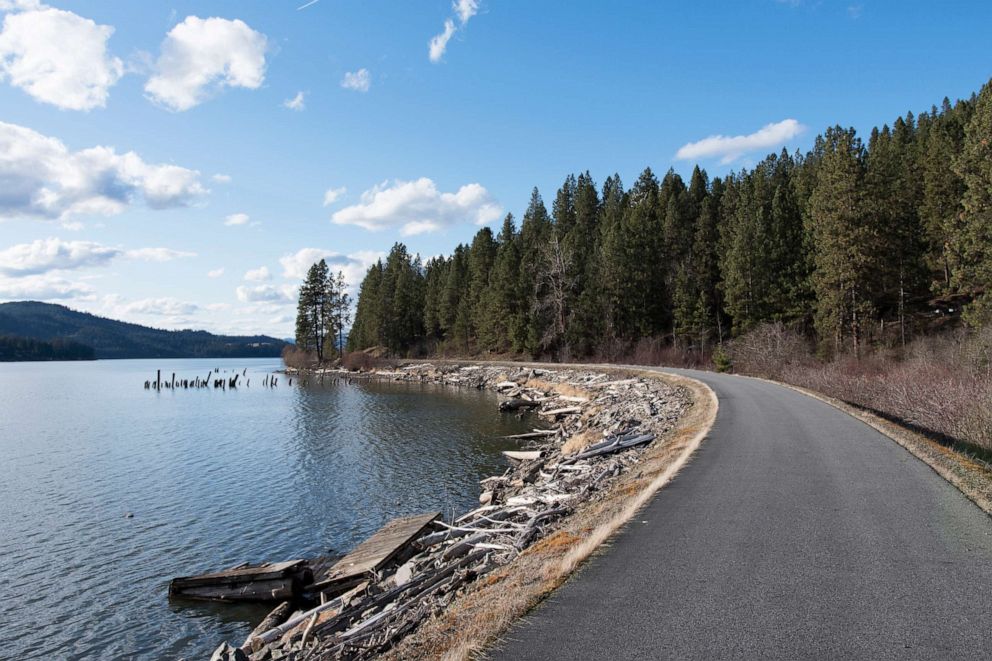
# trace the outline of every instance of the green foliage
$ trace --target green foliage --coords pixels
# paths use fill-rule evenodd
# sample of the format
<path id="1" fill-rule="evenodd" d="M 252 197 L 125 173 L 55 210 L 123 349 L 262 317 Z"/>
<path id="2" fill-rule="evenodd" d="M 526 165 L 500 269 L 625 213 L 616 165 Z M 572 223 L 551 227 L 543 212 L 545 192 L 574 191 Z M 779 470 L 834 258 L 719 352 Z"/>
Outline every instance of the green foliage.
<path id="1" fill-rule="evenodd" d="M 721 343 L 717 347 L 712 356 L 713 363 L 717 371 L 723 373 L 729 372 L 732 368 L 732 361 L 730 356 Z"/>
<path id="2" fill-rule="evenodd" d="M 992 79 L 983 88 L 978 96 L 972 116 L 965 127 L 962 151 L 955 162 L 955 168 L 964 185 L 960 232 L 956 242 L 959 252 L 960 265 L 954 275 L 955 285 L 976 293 L 976 300 L 969 311 L 969 319 L 976 324 L 989 321 L 992 316 L 992 292 L 988 291 L 992 278 Z"/>
<path id="3" fill-rule="evenodd" d="M 508 353 L 557 358 L 618 357 L 647 342 L 703 355 L 715 347 L 718 363 L 728 360 L 721 343 L 767 324 L 817 340 L 823 352 L 860 352 L 864 345 L 904 343 L 920 326 L 974 298 L 968 314 L 977 324 L 992 313 L 992 296 L 985 292 L 992 275 L 992 93 L 988 84 L 979 96 L 925 112 L 917 120 L 911 112 L 872 132 L 866 147 L 852 129 L 829 128 L 806 154 L 772 153 L 751 168 L 712 180 L 697 166 L 687 182 L 671 169 L 660 179 L 647 167 L 628 192 L 617 175 L 606 178 L 600 194 L 588 171 L 566 176 L 548 211 L 536 187 L 518 228 L 508 214 L 497 236 L 486 227 L 447 257 L 434 258 L 424 267 L 398 243 L 386 261 L 371 268 L 362 285 L 350 341 L 353 349 L 383 344 L 396 354 L 420 350 Z M 935 292 L 954 304 L 928 301 Z"/>
<path id="4" fill-rule="evenodd" d="M 29 338 L 0 335 L 0 362 L 17 361 L 56 361 L 79 360 L 95 360 L 95 350 L 91 347 L 60 338 L 56 338 L 48 342 Z"/>

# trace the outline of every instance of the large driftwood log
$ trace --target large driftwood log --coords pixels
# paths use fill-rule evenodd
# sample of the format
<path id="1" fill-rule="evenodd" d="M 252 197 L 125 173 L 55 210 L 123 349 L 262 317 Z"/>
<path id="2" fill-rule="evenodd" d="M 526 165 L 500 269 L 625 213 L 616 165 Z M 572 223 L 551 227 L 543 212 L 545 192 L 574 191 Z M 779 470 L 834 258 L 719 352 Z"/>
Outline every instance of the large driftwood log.
<path id="1" fill-rule="evenodd" d="M 520 398 L 516 398 L 500 402 L 499 406 L 499 410 L 504 412 L 511 411 L 515 411 L 525 409 L 533 409 L 541 407 L 541 402 Z"/>

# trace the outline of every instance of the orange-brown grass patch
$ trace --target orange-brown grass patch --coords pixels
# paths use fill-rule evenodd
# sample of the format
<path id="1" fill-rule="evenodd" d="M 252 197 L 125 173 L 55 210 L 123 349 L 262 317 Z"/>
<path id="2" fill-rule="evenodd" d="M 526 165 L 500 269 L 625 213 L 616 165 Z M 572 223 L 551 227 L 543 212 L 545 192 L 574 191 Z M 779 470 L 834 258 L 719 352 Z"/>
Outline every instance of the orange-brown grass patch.
<path id="1" fill-rule="evenodd" d="M 556 383 L 537 378 L 530 378 L 525 384 L 526 386 L 547 392 L 553 392 L 563 396 L 572 397 L 580 397 L 586 399 L 591 399 L 591 393 L 585 389 L 566 382 Z"/>
<path id="2" fill-rule="evenodd" d="M 602 434 L 592 430 L 586 430 L 568 438 L 561 448 L 562 454 L 566 456 L 574 454 L 583 450 L 593 443 L 603 438 Z"/>

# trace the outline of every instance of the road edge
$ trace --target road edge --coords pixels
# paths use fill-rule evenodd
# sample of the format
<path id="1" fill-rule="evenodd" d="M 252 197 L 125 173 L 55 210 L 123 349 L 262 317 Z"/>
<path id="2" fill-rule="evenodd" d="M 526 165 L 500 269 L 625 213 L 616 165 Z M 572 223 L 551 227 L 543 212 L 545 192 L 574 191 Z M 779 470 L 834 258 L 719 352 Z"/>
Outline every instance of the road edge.
<path id="1" fill-rule="evenodd" d="M 414 632 L 396 647 L 383 655 L 382 659 L 416 659 L 439 658 L 449 661 L 484 658 L 516 624 L 577 572 L 588 558 L 601 549 L 663 488 L 685 467 L 712 429 L 719 407 L 719 400 L 712 388 L 697 379 L 663 370 L 637 366 L 615 366 L 571 364 L 513 363 L 517 367 L 523 366 L 574 369 L 594 369 L 661 380 L 674 387 L 680 386 L 689 390 L 694 404 L 672 429 L 669 442 L 659 446 L 656 471 L 645 485 L 639 485 L 643 471 L 630 475 L 629 480 L 614 486 L 604 500 L 579 509 L 559 531 L 525 551 L 517 560 L 496 571 Z M 526 593 L 525 605 L 515 608 L 502 607 L 494 591 Z M 583 513 L 588 517 L 609 516 L 606 520 L 589 527 L 583 527 Z M 471 624 L 481 621 L 489 623 L 474 635 L 466 633 L 466 621 Z M 518 562 L 529 555 L 537 556 L 529 566 Z M 499 364 L 503 361 L 452 361 Z"/>
<path id="2" fill-rule="evenodd" d="M 785 387 L 827 404 L 871 427 L 899 445 L 916 458 L 924 463 L 987 514 L 992 516 L 992 470 L 960 453 L 902 425 L 830 396 L 799 386 L 760 377 L 745 375 L 738 375 Z"/>

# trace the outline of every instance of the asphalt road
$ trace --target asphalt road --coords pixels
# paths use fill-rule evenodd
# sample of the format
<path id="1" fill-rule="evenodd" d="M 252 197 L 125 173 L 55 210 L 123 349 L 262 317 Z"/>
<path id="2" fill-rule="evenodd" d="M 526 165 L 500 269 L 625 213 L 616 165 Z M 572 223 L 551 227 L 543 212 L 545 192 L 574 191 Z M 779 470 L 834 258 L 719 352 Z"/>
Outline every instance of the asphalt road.
<path id="1" fill-rule="evenodd" d="M 717 394 L 721 405 L 714 427 L 687 467 L 623 530 L 607 549 L 593 558 L 567 583 L 512 630 L 492 652 L 495 659 L 821 659 L 992 658 L 992 519 L 919 460 L 878 432 L 828 405 L 781 386 L 750 379 L 701 372 L 674 370 L 708 383 Z"/>

